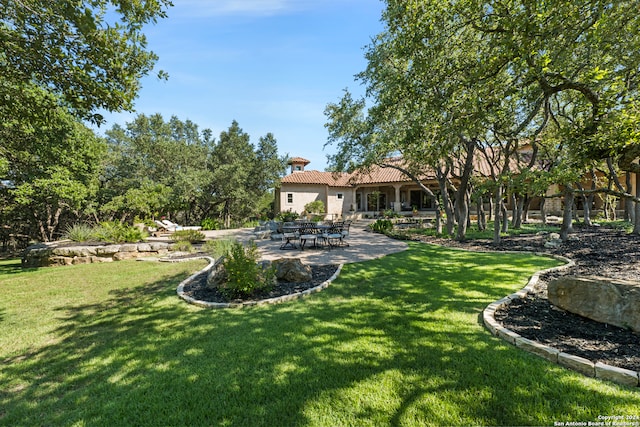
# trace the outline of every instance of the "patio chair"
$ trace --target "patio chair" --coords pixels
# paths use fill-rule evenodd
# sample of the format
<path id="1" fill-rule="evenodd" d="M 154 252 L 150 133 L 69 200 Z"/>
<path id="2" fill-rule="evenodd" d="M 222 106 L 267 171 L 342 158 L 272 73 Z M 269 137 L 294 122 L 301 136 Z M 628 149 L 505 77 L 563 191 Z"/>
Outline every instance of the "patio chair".
<path id="1" fill-rule="evenodd" d="M 343 239 L 342 231 L 343 231 L 344 222 L 336 222 L 331 224 L 329 228 L 324 231 L 322 235 L 323 240 L 328 244 L 329 248 L 335 247 L 341 244 Z"/>
<path id="2" fill-rule="evenodd" d="M 313 248 L 317 247 L 317 243 L 318 237 L 322 237 L 319 233 L 319 228 L 313 223 L 303 223 L 300 227 L 300 249 L 304 251 L 305 244 L 309 241 L 313 241 Z"/>
<path id="3" fill-rule="evenodd" d="M 350 228 L 351 222 L 352 221 L 348 220 L 344 222 L 341 232 L 342 236 L 340 240 L 340 244 L 344 246 L 349 246 L 349 243 L 345 240 L 349 237 L 350 233 Z"/>
<path id="4" fill-rule="evenodd" d="M 285 249 L 289 246 L 294 249 L 297 248 L 296 243 L 300 239 L 299 226 L 293 223 L 284 223 L 282 227 L 282 242 L 280 248 L 281 250 Z"/>

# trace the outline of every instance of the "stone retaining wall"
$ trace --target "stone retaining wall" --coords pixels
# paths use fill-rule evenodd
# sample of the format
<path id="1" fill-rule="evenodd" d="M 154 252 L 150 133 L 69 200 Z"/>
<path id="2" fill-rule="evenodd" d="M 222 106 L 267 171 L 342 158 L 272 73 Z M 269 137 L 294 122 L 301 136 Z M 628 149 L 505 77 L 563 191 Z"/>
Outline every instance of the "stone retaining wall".
<path id="1" fill-rule="evenodd" d="M 25 249 L 22 259 L 22 268 L 69 265 L 105 262 L 110 262 L 149 256 L 159 256 L 166 255 L 171 249 L 171 244 L 163 242 L 149 242 L 120 244 L 86 245 L 71 245 L 67 242 L 56 242 L 46 244 L 44 243 L 33 245 Z"/>

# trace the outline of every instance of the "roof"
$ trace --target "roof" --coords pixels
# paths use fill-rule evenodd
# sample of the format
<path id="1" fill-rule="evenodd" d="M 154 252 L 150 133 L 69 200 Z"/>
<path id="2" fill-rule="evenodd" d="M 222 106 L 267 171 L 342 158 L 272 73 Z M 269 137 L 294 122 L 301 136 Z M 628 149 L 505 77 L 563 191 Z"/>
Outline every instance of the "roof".
<path id="1" fill-rule="evenodd" d="M 298 171 L 282 178 L 281 182 L 284 184 L 292 184 L 327 185 L 333 187 L 353 187 L 361 185 L 366 185 L 400 183 L 406 183 L 411 182 L 411 179 L 401 171 L 392 167 L 385 167 L 377 165 L 373 165 L 367 170 L 358 170 L 352 173 L 322 172 L 316 170 Z M 475 172 L 483 176 L 491 176 L 491 167 L 489 161 L 482 155 L 477 152 L 474 161 L 474 168 Z M 417 177 L 421 180 L 436 180 L 435 173 L 431 168 L 425 168 Z M 386 159 L 386 164 L 407 168 L 402 158 L 397 157 Z M 511 158 L 511 166 L 512 170 L 517 170 L 517 159 Z M 301 158 L 293 158 L 290 162 L 296 159 L 307 161 Z"/>
<path id="2" fill-rule="evenodd" d="M 311 163 L 310 161 L 301 157 L 293 157 L 289 159 L 288 164 L 300 163 L 304 163 L 304 165 Z"/>

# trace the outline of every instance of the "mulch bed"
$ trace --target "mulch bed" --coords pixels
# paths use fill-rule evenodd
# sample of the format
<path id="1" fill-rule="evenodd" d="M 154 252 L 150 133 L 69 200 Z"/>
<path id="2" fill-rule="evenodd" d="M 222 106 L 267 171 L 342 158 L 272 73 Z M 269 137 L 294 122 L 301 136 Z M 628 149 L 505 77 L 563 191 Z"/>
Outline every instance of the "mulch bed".
<path id="1" fill-rule="evenodd" d="M 312 272 L 312 280 L 307 282 L 289 282 L 279 281 L 271 290 L 253 295 L 250 299 L 254 301 L 272 298 L 297 293 L 318 286 L 330 278 L 337 270 L 339 265 L 310 265 Z M 232 303 L 242 302 L 242 300 L 230 300 L 226 298 L 215 288 L 210 288 L 206 286 L 207 272 L 198 275 L 192 282 L 191 282 L 184 287 L 184 293 L 188 296 L 201 301 L 220 303 Z"/>
<path id="2" fill-rule="evenodd" d="M 505 327 L 526 338 L 534 340 L 571 354 L 625 369 L 640 371 L 640 335 L 625 329 L 594 321 L 553 306 L 547 299 L 547 285 L 553 278 L 563 275 L 597 276 L 640 281 L 640 237 L 630 235 L 622 231 L 604 227 L 576 227 L 575 240 L 568 241 L 556 249 L 544 249 L 545 236 L 518 236 L 505 238 L 497 248 L 489 241 L 458 242 L 426 237 L 419 240 L 471 250 L 488 251 L 522 250 L 552 253 L 568 257 L 576 262 L 575 266 L 565 270 L 542 275 L 533 293 L 526 298 L 517 300 L 496 311 L 495 319 Z"/>

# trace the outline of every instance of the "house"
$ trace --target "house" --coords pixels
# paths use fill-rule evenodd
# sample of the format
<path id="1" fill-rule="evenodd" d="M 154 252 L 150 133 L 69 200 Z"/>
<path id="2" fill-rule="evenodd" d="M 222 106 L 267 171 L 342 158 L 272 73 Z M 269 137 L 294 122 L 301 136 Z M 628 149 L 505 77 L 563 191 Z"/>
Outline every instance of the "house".
<path id="1" fill-rule="evenodd" d="M 289 162 L 291 169 L 290 174 L 282 178 L 280 187 L 275 194 L 275 212 L 291 211 L 302 215 L 306 204 L 318 200 L 324 202 L 327 219 L 341 218 L 354 219 L 365 217 L 376 217 L 386 210 L 393 210 L 399 213 L 410 213 L 416 209 L 422 215 L 435 215 L 435 201 L 421 190 L 419 186 L 399 170 L 389 167 L 373 166 L 368 172 L 358 171 L 351 173 L 322 172 L 315 170 L 305 170 L 310 161 L 301 157 L 292 157 Z M 563 203 L 560 197 L 546 199 L 545 209 L 548 214 L 561 215 Z M 440 191 L 434 172 L 427 172 L 418 177 L 424 185 L 431 189 L 436 195 Z M 477 174 L 489 176 L 489 165 L 480 157 L 476 159 L 474 168 Z M 605 195 L 594 200 L 594 209 L 603 209 Z M 547 190 L 547 196 L 559 194 L 561 190 L 556 184 Z M 540 199 L 531 201 L 530 211 L 539 209 Z M 582 197 L 576 197 L 576 205 L 581 211 Z M 388 163 L 397 162 L 401 166 L 402 158 L 391 158 Z M 625 201 L 618 201 L 617 210 L 622 209 Z M 588 180 L 582 183 L 586 187 L 590 186 Z"/>
<path id="2" fill-rule="evenodd" d="M 293 157 L 289 162 L 291 173 L 282 179 L 280 188 L 276 192 L 276 212 L 290 211 L 303 214 L 305 205 L 316 200 L 324 202 L 327 218 L 355 218 L 365 216 L 376 216 L 384 210 L 392 209 L 398 212 L 411 212 L 414 208 L 422 212 L 435 211 L 435 204 L 433 199 L 424 194 L 417 184 L 400 171 L 394 168 L 375 166 L 368 172 L 340 173 L 305 170 L 310 161 L 300 157 Z M 435 191 L 439 191 L 435 176 L 420 176 L 420 179 Z M 400 159 L 392 159 L 389 161 L 400 161 Z"/>

